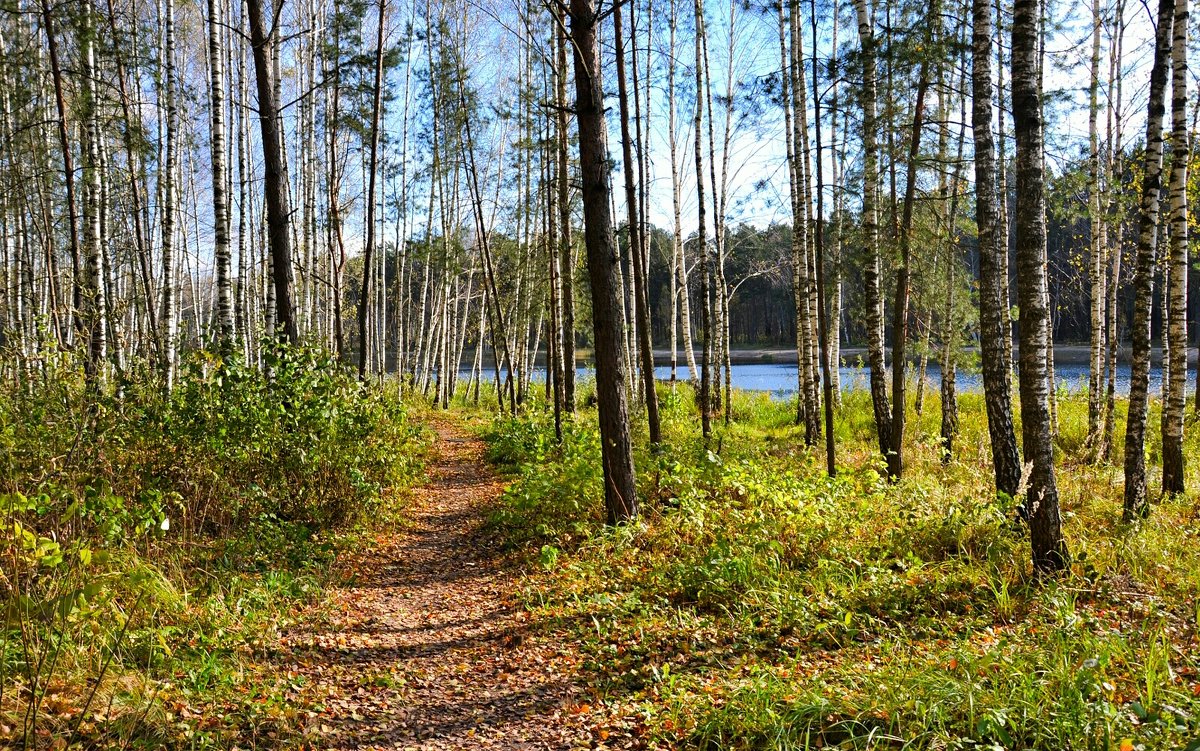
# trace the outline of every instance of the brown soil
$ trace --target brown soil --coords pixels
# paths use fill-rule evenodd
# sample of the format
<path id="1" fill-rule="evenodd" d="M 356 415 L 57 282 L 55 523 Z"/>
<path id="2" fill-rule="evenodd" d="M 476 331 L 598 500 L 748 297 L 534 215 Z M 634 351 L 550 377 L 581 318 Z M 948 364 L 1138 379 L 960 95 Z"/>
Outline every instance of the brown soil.
<path id="1" fill-rule="evenodd" d="M 482 459 L 482 444 L 454 422 L 435 422 L 438 438 L 428 484 L 416 490 L 403 531 L 379 539 L 379 547 L 361 554 L 354 583 L 333 592 L 333 618 L 285 638 L 284 650 L 308 697 L 320 701 L 324 709 L 310 719 L 308 731 L 321 749 L 567 749 L 593 746 L 594 739 L 587 726 L 591 708 L 580 700 L 573 651 L 553 631 L 533 622 L 518 602 L 521 572 L 479 534 L 488 507 L 504 486 Z"/>

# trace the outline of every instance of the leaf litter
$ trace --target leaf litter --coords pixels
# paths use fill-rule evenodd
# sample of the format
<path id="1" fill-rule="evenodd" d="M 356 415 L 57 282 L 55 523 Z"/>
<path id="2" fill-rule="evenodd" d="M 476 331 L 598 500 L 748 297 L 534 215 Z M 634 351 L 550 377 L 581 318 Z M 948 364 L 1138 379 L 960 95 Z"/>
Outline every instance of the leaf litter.
<path id="1" fill-rule="evenodd" d="M 447 749 L 532 749 L 620 748 L 637 742 L 612 731 L 588 702 L 578 668 L 578 651 L 561 630 L 536 620 L 520 605 L 523 568 L 480 533 L 488 510 L 505 486 L 483 459 L 483 444 L 455 420 L 432 419 L 439 438 L 428 484 L 415 490 L 404 528 L 377 538 L 376 545 L 355 555 L 353 579 L 331 592 L 331 602 L 282 636 L 276 662 L 287 677 L 296 703 L 306 707 L 303 733 L 308 743 L 322 749 L 393 749 L 431 751 Z"/>

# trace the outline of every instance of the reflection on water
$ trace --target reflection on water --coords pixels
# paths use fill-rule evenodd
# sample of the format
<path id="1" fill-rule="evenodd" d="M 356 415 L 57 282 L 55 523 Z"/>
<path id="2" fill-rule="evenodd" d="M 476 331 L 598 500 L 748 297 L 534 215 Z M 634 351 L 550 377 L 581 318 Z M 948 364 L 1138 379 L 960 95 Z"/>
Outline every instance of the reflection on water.
<path id="1" fill-rule="evenodd" d="M 787 398 L 794 396 L 797 390 L 797 368 L 795 364 L 764 363 L 760 364 L 733 364 L 732 369 L 732 386 L 737 389 L 770 392 L 774 397 Z M 1056 378 L 1059 389 L 1071 392 L 1081 392 L 1087 389 L 1089 368 L 1086 363 L 1061 363 L 1056 365 Z M 844 391 L 867 388 L 869 371 L 865 368 L 853 367 L 840 367 L 841 387 Z M 955 378 L 959 392 L 982 393 L 981 375 L 977 371 L 967 372 L 960 370 Z M 1118 394 L 1127 395 L 1129 388 L 1130 365 L 1118 365 L 1116 386 Z M 1150 394 L 1157 394 L 1161 389 L 1162 371 L 1160 366 L 1152 366 L 1150 376 Z M 940 387 L 940 366 L 931 362 L 927 370 L 927 378 L 930 386 L 935 390 Z M 656 378 L 667 381 L 670 377 L 670 366 L 657 366 L 655 370 Z M 594 375 L 591 367 L 581 367 L 576 370 L 580 378 Z M 685 381 L 689 372 L 686 367 L 677 368 L 677 377 Z M 534 371 L 534 380 L 543 381 L 545 370 L 539 368 Z M 486 380 L 494 379 L 494 368 L 484 370 Z M 1189 383 L 1195 378 L 1195 369 L 1190 369 L 1188 373 Z M 916 379 L 916 367 L 909 370 L 910 380 Z M 465 380 L 471 373 L 465 369 L 459 377 Z"/>

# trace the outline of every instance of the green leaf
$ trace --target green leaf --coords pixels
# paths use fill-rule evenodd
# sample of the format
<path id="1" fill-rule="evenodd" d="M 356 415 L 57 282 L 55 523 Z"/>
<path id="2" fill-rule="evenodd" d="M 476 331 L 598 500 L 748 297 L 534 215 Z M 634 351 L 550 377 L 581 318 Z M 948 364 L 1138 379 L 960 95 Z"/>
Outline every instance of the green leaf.
<path id="1" fill-rule="evenodd" d="M 1140 719 L 1144 721 L 1149 717 L 1149 713 L 1140 701 L 1135 701 L 1130 704 L 1131 711 Z"/>

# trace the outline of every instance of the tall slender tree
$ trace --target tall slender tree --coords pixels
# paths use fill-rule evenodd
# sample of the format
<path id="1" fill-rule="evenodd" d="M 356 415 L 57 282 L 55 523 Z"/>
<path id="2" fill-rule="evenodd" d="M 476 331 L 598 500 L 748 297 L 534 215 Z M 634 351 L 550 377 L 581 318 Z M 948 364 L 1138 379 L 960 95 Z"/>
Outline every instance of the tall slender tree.
<path id="1" fill-rule="evenodd" d="M 1016 140 L 1016 202 L 1015 219 L 1018 297 L 1020 308 L 1019 344 L 1020 360 L 1019 376 L 1024 453 L 1030 465 L 1026 499 L 1031 535 L 1033 565 L 1037 571 L 1056 571 L 1066 566 L 1070 557 L 1063 537 L 1054 462 L 1053 430 L 1049 401 L 1050 382 L 1047 367 L 1047 352 L 1050 346 L 1050 311 L 1047 306 L 1046 277 L 1044 262 L 1046 244 L 1044 164 L 1042 159 L 1043 137 L 1039 43 L 1041 8 L 1039 0 L 1014 0 L 1012 34 L 1012 98 L 1014 129 Z"/>
<path id="2" fill-rule="evenodd" d="M 888 396 L 884 342 L 883 296 L 881 287 L 882 259 L 878 236 L 877 199 L 879 176 L 878 170 L 877 119 L 876 43 L 869 0 L 855 0 L 862 57 L 863 82 L 860 93 L 863 116 L 861 137 L 863 154 L 861 229 L 866 255 L 863 271 L 870 387 L 875 425 L 880 452 L 886 457 L 891 447 L 892 417 Z"/>
<path id="3" fill-rule="evenodd" d="M 989 0 L 973 0 L 972 113 L 972 128 L 975 150 L 974 166 L 979 255 L 979 297 L 981 361 L 985 403 L 996 489 L 1010 497 L 1016 497 L 1021 477 L 1021 464 L 1013 423 L 1010 370 L 1004 347 L 1004 329 L 1008 326 L 1007 283 L 1003 277 L 1007 266 L 1001 256 L 1007 254 L 1007 240 L 999 234 L 995 152 L 993 133 L 993 91 L 991 70 L 993 35 Z"/>
<path id="4" fill-rule="evenodd" d="M 168 390 L 173 386 L 177 364 L 179 310 L 177 282 L 176 235 L 176 223 L 178 192 L 176 181 L 178 166 L 178 135 L 177 92 L 175 56 L 175 17 L 174 0 L 164 0 L 164 45 L 162 53 L 165 72 L 161 97 L 165 103 L 164 112 L 165 162 L 161 179 L 162 220 L 161 257 L 161 303 L 160 320 L 163 326 L 161 367 Z"/>
<path id="5" fill-rule="evenodd" d="M 575 377 L 576 357 L 575 334 L 574 267 L 572 240 L 572 212 L 571 208 L 567 87 L 568 76 L 567 55 L 568 40 L 561 7 L 556 7 L 556 75 L 557 195 L 560 267 L 562 302 L 562 359 L 564 364 L 563 396 L 565 412 L 573 415 L 575 408 Z"/>
<path id="6" fill-rule="evenodd" d="M 1172 51 L 1172 131 L 1171 136 L 1172 158 L 1169 193 L 1170 209 L 1170 243 L 1164 263 L 1169 270 L 1169 285 L 1166 291 L 1166 340 L 1164 394 L 1161 426 L 1162 440 L 1162 490 L 1165 495 L 1180 495 L 1185 491 L 1183 441 L 1186 404 L 1188 335 L 1187 331 L 1188 249 L 1188 208 L 1187 194 L 1188 166 L 1191 156 L 1187 119 L 1187 50 L 1189 15 L 1188 0 L 1175 0 Z"/>
<path id="7" fill-rule="evenodd" d="M 644 389 L 644 398 L 651 445 L 657 445 L 662 441 L 654 374 L 654 365 L 650 326 L 649 299 L 646 276 L 646 250 L 643 246 L 644 238 L 639 213 L 640 203 L 635 183 L 635 173 L 638 169 L 633 157 L 634 144 L 630 126 L 630 111 L 625 59 L 625 44 L 621 6 L 619 2 L 613 6 L 614 30 L 618 89 L 625 200 L 627 211 L 627 234 L 632 264 L 632 283 L 637 324 L 637 345 Z"/>
<path id="8" fill-rule="evenodd" d="M 1090 339 L 1088 405 L 1088 432 L 1086 442 L 1090 450 L 1101 442 L 1105 343 L 1104 310 L 1106 298 L 1105 275 L 1107 255 L 1102 230 L 1106 223 L 1101 208 L 1100 171 L 1099 108 L 1101 32 L 1102 26 L 1100 0 L 1092 0 L 1092 35 L 1089 95 L 1089 183 L 1088 187 L 1090 226 L 1090 241 L 1088 265 L 1090 280 Z"/>
<path id="9" fill-rule="evenodd" d="M 86 263 L 83 298 L 84 302 L 83 320 L 87 338 L 86 345 L 85 370 L 94 386 L 98 388 L 103 383 L 108 353 L 106 302 L 104 276 L 107 249 L 103 240 L 103 206 L 104 200 L 101 132 L 96 82 L 97 70 L 95 50 L 95 24 L 92 0 L 86 0 L 82 9 L 80 34 L 83 69 L 82 81 L 85 153 L 83 159 L 85 191 L 84 211 L 86 230 Z"/>
<path id="10" fill-rule="evenodd" d="M 299 339 L 293 297 L 293 279 L 291 213 L 281 127 L 279 94 L 273 63 L 278 31 L 276 26 L 267 27 L 262 0 L 246 0 L 250 37 L 255 67 L 263 165 L 264 200 L 272 277 L 270 281 L 275 303 L 274 316 L 275 333 L 284 341 L 295 345 Z"/>
<path id="11" fill-rule="evenodd" d="M 913 111 L 902 213 L 899 231 L 899 258 L 893 312 L 892 417 L 887 464 L 889 478 L 898 479 L 903 475 L 903 442 L 905 427 L 905 373 L 910 287 L 913 214 L 916 195 L 916 186 L 925 101 L 930 82 L 928 63 L 923 60 L 920 64 Z M 934 2 L 930 7 L 930 18 L 925 22 L 931 27 L 940 16 L 937 11 L 938 4 Z"/>
<path id="12" fill-rule="evenodd" d="M 1141 202 L 1139 207 L 1137 253 L 1133 280 L 1134 304 L 1131 331 L 1132 356 L 1128 413 L 1126 426 L 1124 467 L 1125 477 L 1123 517 L 1127 522 L 1146 515 L 1149 509 L 1147 496 L 1145 438 L 1149 402 L 1148 395 L 1151 348 L 1151 311 L 1160 217 L 1160 195 L 1163 154 L 1162 122 L 1165 110 L 1165 91 L 1170 67 L 1175 0 L 1159 0 L 1154 54 L 1150 80 Z"/>
<path id="13" fill-rule="evenodd" d="M 372 342 L 368 327 L 368 318 L 371 300 L 372 283 L 376 270 L 372 264 L 376 250 L 376 217 L 377 203 L 376 196 L 379 167 L 379 147 L 382 112 L 384 64 L 385 50 L 384 46 L 386 19 L 386 0 L 377 0 L 377 20 L 371 116 L 369 134 L 368 189 L 365 197 L 366 211 L 366 241 L 363 256 L 363 277 L 357 309 L 360 344 L 358 371 L 360 380 L 366 377 Z"/>
<path id="14" fill-rule="evenodd" d="M 621 302 L 617 281 L 619 259 L 610 214 L 610 175 L 605 145 L 602 73 L 597 35 L 600 19 L 593 0 L 571 0 L 569 13 L 576 88 L 576 114 L 579 130 L 579 149 L 584 212 L 584 231 L 593 308 L 593 329 L 597 369 L 596 378 L 605 502 L 609 524 L 615 524 L 637 517 L 638 506 L 626 394 L 621 325 Z"/>
<path id="15" fill-rule="evenodd" d="M 702 435 L 706 442 L 711 438 L 712 429 L 713 383 L 712 341 L 714 334 L 712 260 L 707 238 L 703 159 L 704 71 L 704 57 L 702 49 L 702 33 L 704 13 L 703 0 L 694 0 L 694 13 L 696 31 L 694 38 L 695 77 L 695 107 L 693 121 L 694 157 L 696 181 L 698 225 L 696 243 L 701 265 L 701 327 L 703 342 L 699 397 L 699 410 L 701 415 Z"/>
<path id="16" fill-rule="evenodd" d="M 228 194 L 227 189 L 224 58 L 223 41 L 224 23 L 222 19 L 222 0 L 208 0 L 208 47 L 209 67 L 210 149 L 212 164 L 212 195 L 214 222 L 214 263 L 216 272 L 217 318 L 217 340 L 221 351 L 226 354 L 232 352 L 234 341 L 234 327 Z"/>

